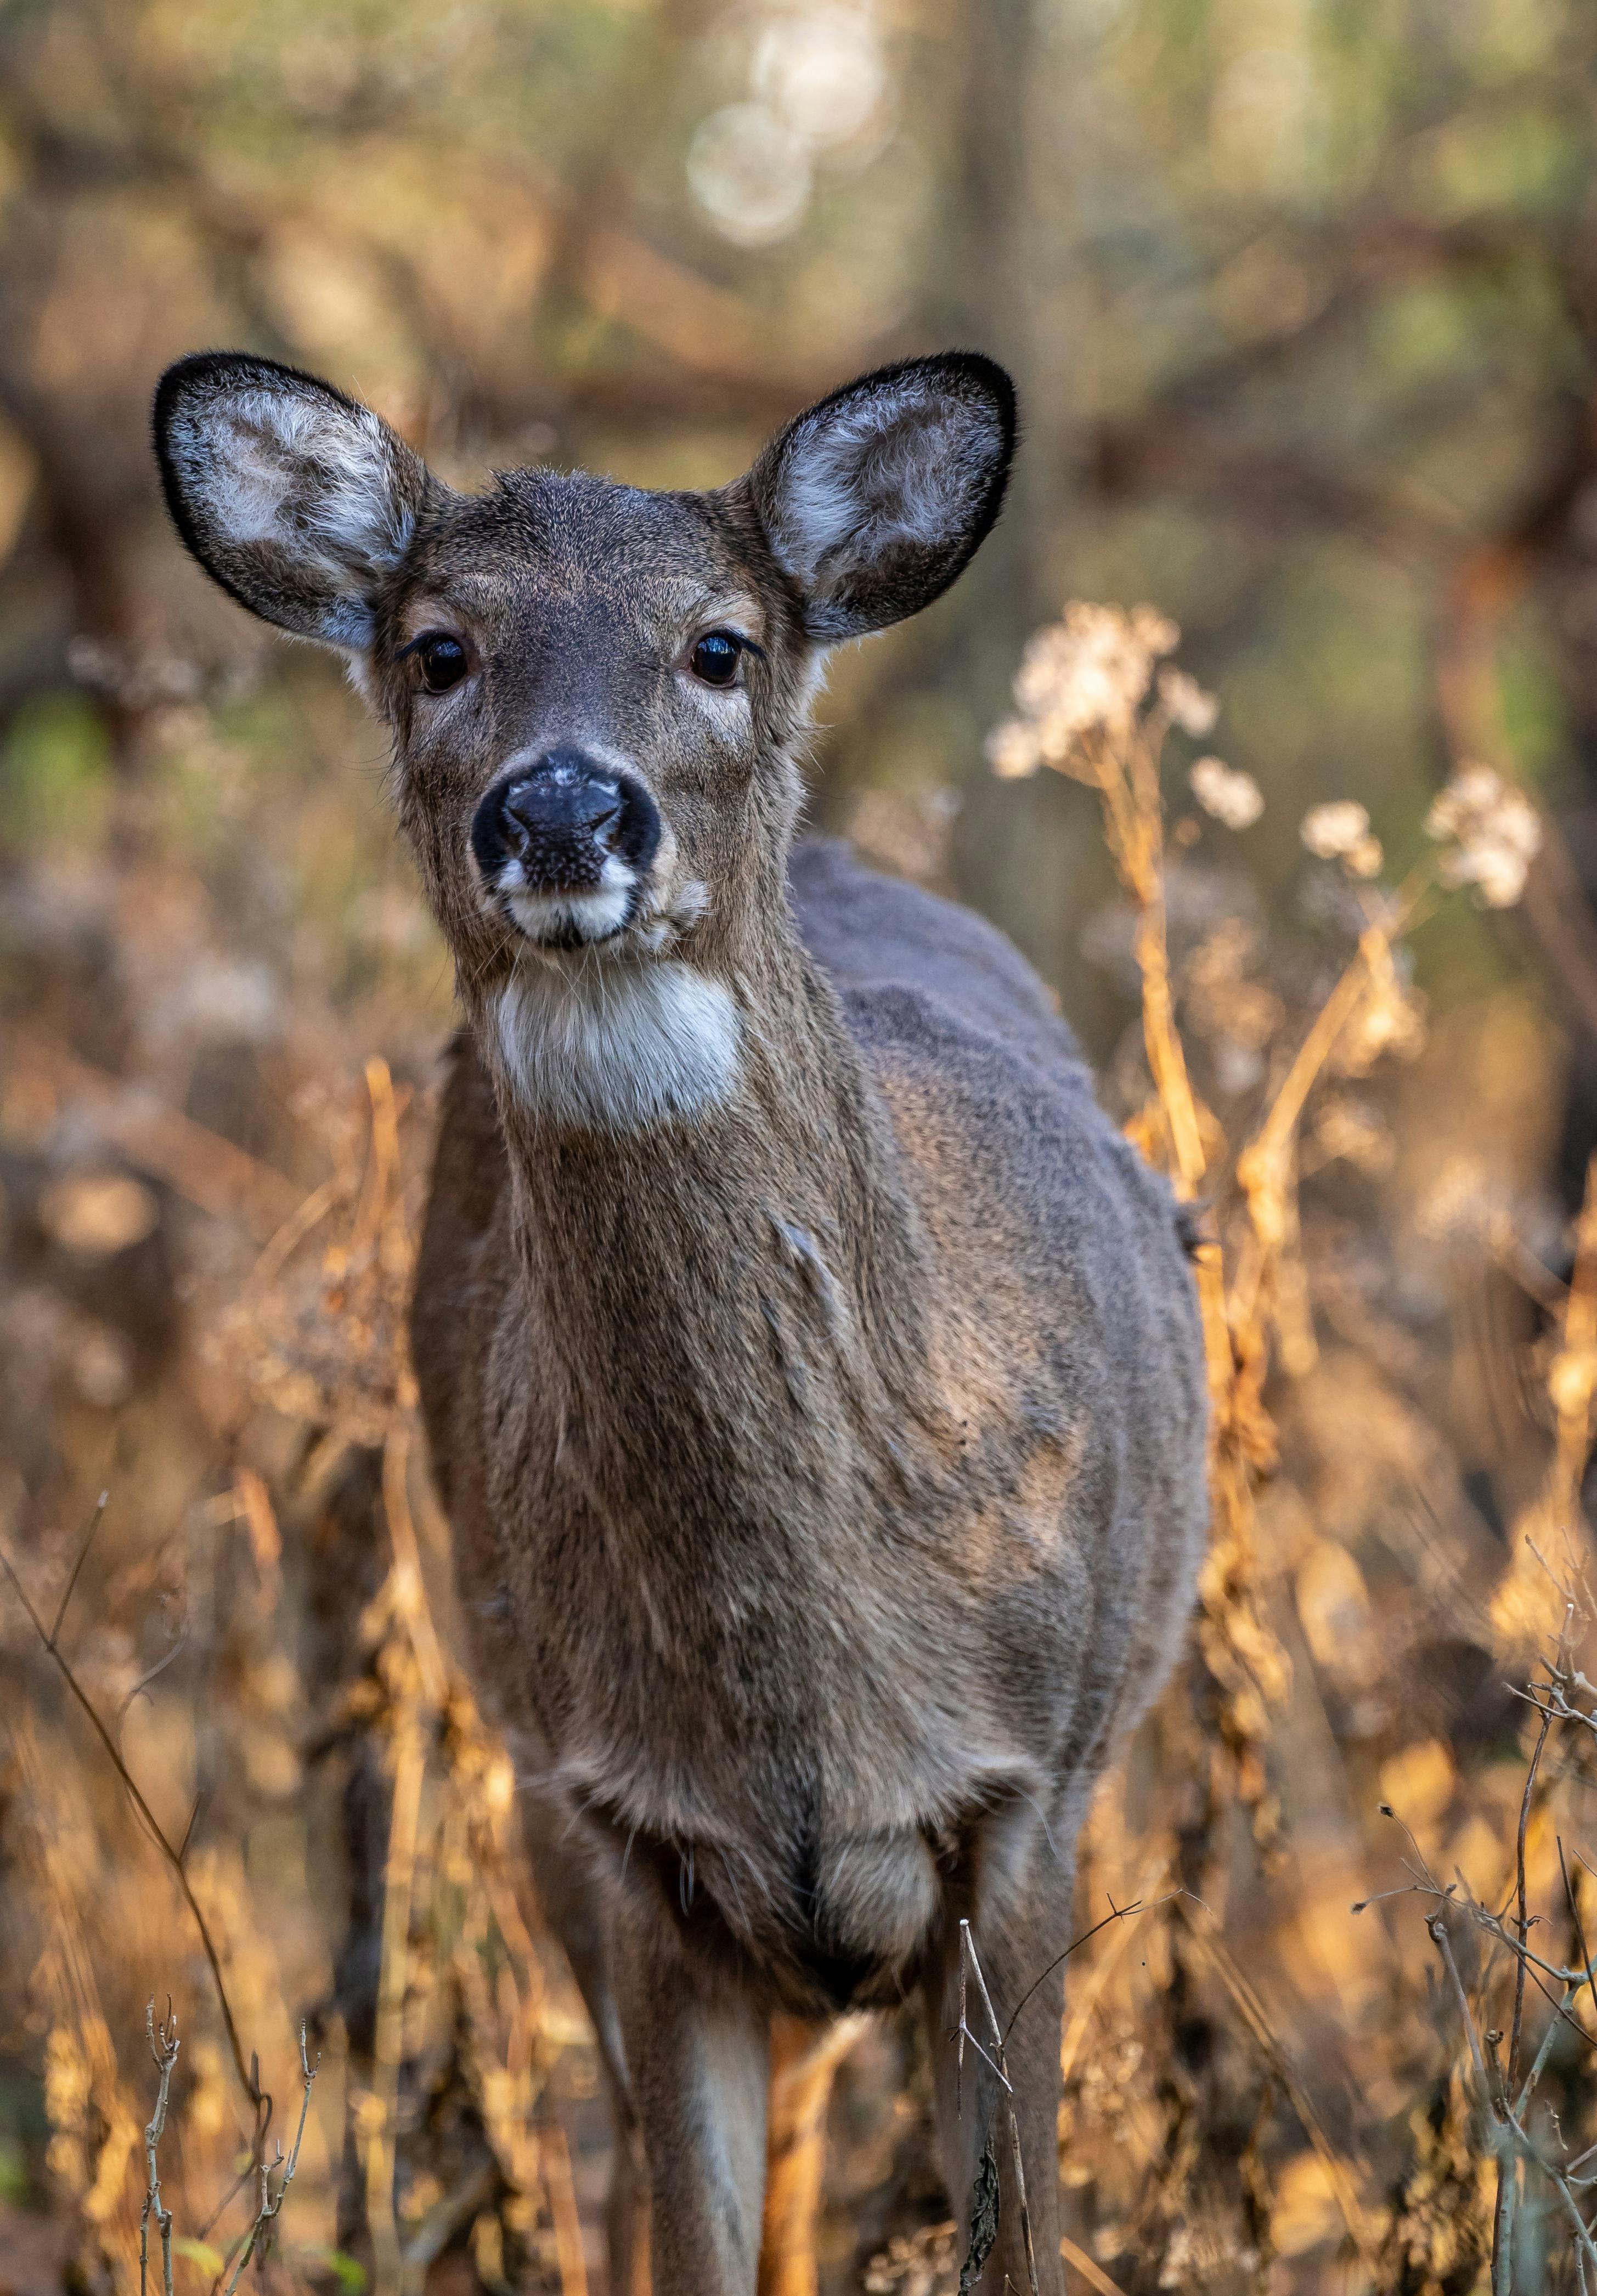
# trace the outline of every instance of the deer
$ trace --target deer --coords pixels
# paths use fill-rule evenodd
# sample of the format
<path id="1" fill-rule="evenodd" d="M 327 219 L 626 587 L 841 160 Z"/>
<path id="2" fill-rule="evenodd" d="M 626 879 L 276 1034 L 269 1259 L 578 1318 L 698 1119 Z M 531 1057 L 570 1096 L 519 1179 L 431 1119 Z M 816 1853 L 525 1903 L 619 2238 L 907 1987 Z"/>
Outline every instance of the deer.
<path id="1" fill-rule="evenodd" d="M 932 2044 L 940 2157 L 977 2289 L 1060 2296 L 1060 2029 L 1078 1834 L 1096 1783 L 1178 1656 L 1206 1531 L 1206 1390 L 1186 1211 L 1107 1117 L 1058 1003 L 1011 944 L 973 912 L 800 832 L 811 712 L 830 652 L 926 609 L 954 583 L 999 517 L 1017 442 L 1014 387 L 989 357 L 954 350 L 881 366 L 795 415 L 739 479 L 711 490 L 646 490 L 589 472 L 514 468 L 466 494 L 444 482 L 381 416 L 321 380 L 244 352 L 196 353 L 167 370 L 154 400 L 156 453 L 177 532 L 203 570 L 255 616 L 335 651 L 390 734 L 397 817 L 453 958 L 458 1004 L 415 1281 L 411 1346 L 433 1476 L 448 1519 L 473 1682 L 512 1751 L 538 1890 L 590 2013 L 617 2132 L 607 2228 L 613 2296 L 792 2296 L 815 2276 L 772 2258 L 783 2220 L 812 2202 L 824 2081 L 860 2017 L 918 2002 Z M 972 1956 L 1000 2030 L 960 2018 Z"/>

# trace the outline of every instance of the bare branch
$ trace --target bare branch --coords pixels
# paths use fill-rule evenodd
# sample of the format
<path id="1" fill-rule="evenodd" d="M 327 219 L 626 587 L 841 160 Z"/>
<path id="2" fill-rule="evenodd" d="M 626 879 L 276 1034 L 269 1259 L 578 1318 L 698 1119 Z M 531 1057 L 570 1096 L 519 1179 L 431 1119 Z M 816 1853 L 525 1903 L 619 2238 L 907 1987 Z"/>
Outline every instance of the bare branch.
<path id="1" fill-rule="evenodd" d="M 177 2021 L 169 2001 L 167 2013 L 157 2026 L 152 1997 L 146 2006 L 146 2035 L 159 2077 L 155 2108 L 144 2133 L 147 2178 L 146 2192 L 140 2219 L 140 2296 L 147 2296 L 148 2231 L 151 2216 L 155 2217 L 161 2243 L 164 2296 L 174 2296 L 171 2236 L 172 2217 L 161 2198 L 158 2163 L 158 2147 L 165 2129 L 171 2078 L 180 2046 Z"/>
<path id="2" fill-rule="evenodd" d="M 115 1740 L 37 1613 L 6 1550 L 0 1545 L 0 1564 L 45 1650 L 58 1670 L 68 1691 L 92 1726 L 147 1833 L 170 1867 L 196 1928 L 210 1969 L 236 2074 L 257 2115 L 258 2141 L 262 2141 L 272 2110 L 270 2095 L 260 2088 L 256 2070 L 246 2065 L 214 1938 L 188 1877 L 182 1855 L 171 1844 L 129 1770 Z M 184 1852 L 187 1849 L 188 1831 L 185 1832 Z"/>
<path id="3" fill-rule="evenodd" d="M 67 1611 L 82 1569 L 107 1508 L 109 1498 L 109 1488 L 101 1492 L 70 1571 L 48 1638 L 49 1647 L 54 1650 L 58 1641 Z"/>
<path id="4" fill-rule="evenodd" d="M 259 2162 L 259 2194 L 257 2212 L 237 2255 L 223 2296 L 233 2296 L 247 2263 L 258 2251 L 264 2256 L 270 2227 L 278 2216 L 297 2169 L 309 2112 L 312 2087 L 319 2068 L 320 2055 L 313 2065 L 309 2059 L 307 2027 L 302 2021 L 300 2034 L 302 2091 L 299 2120 L 292 2149 L 284 2161 L 280 2143 L 273 2163 Z M 271 2181 L 274 2169 L 282 2169 L 275 2192 Z"/>
<path id="5" fill-rule="evenodd" d="M 1005 2038 L 990 1996 L 967 1919 L 960 1918 L 960 2006 L 959 2032 L 961 2042 L 967 2039 L 994 2073 L 1006 2095 L 1005 2114 L 1008 2127 L 1017 2202 L 1019 2208 L 1031 2296 L 1040 2295 L 1019 2129 L 1005 2056 Z M 967 1959 L 990 2025 L 995 2058 L 990 2055 L 967 2026 L 965 1976 Z"/>

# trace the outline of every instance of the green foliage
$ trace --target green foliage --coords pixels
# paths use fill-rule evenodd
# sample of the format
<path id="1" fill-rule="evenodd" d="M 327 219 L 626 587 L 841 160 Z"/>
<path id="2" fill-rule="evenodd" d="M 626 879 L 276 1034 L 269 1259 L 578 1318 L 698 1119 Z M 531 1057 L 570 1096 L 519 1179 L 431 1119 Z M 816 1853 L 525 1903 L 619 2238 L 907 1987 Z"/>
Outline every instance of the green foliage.
<path id="1" fill-rule="evenodd" d="M 327 2248 L 305 2252 L 307 2262 L 322 2265 L 334 2276 L 341 2296 L 362 2296 L 367 2283 L 366 2270 L 358 2260 L 337 2249 Z"/>
<path id="2" fill-rule="evenodd" d="M 0 2136 L 0 2202 L 20 2206 L 29 2198 L 30 2181 L 21 2147 L 9 2137 Z"/>
<path id="3" fill-rule="evenodd" d="M 194 2237 L 173 2237 L 172 2251 L 175 2258 L 181 2258 L 196 2265 L 200 2270 L 214 2281 L 226 2268 L 226 2259 L 222 2252 L 208 2243 Z"/>
<path id="4" fill-rule="evenodd" d="M 0 834 L 14 840 L 42 843 L 61 841 L 86 848 L 95 845 L 103 826 L 110 765 L 110 745 L 103 721 L 88 700 L 69 692 L 35 697 L 17 712 L 0 753 Z"/>

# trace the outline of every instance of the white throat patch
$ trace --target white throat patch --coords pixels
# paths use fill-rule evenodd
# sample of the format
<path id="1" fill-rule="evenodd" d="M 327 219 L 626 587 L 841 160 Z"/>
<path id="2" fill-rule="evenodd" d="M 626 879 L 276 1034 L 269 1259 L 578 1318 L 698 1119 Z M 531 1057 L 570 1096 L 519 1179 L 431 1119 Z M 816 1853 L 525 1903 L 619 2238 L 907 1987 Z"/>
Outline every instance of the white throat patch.
<path id="1" fill-rule="evenodd" d="M 676 960 L 560 966 L 530 956 L 521 959 L 498 1001 L 498 1048 L 506 1084 L 523 1107 L 564 1127 L 623 1134 L 676 1118 L 691 1118 L 728 1099 L 738 1069 L 739 1022 L 734 1000 L 725 986 Z"/>

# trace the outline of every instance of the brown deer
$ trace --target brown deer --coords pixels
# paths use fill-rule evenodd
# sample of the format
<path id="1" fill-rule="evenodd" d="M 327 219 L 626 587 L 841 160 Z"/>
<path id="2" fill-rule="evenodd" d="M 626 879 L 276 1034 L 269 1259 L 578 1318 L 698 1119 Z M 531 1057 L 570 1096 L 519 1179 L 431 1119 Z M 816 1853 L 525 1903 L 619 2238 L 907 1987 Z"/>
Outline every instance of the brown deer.
<path id="1" fill-rule="evenodd" d="M 989 2217 L 996 2161 L 999 2232 L 978 2285 L 1058 2292 L 1059 1954 L 1071 1939 L 1074 1841 L 1106 1757 L 1163 1680 L 1184 1627 L 1205 1521 L 1206 1390 L 1194 1293 L 1173 1199 L 1101 1113 L 1072 1037 L 1025 962 L 975 916 L 795 835 L 808 709 L 827 649 L 922 609 L 954 581 L 998 515 L 1015 440 L 1013 390 L 993 363 L 959 352 L 882 368 L 799 414 L 738 480 L 713 492 L 654 492 L 540 468 L 498 473 L 479 495 L 453 492 L 372 412 L 292 369 L 235 353 L 185 358 L 161 380 L 154 420 L 168 499 L 184 541 L 225 589 L 267 620 L 339 650 L 392 734 L 397 808 L 456 962 L 461 1006 L 413 1309 L 415 1363 L 483 1693 L 514 1749 L 543 1895 L 593 2015 L 619 2130 L 610 2240 L 615 2296 L 750 2296 L 759 2276 L 773 2021 L 792 2113 L 795 2041 L 819 2047 L 842 2015 L 921 1997 L 932 2035 L 946 2178 L 961 2221 Z M 1007 2033 L 1008 2096 L 973 2050 L 955 2071 L 963 1919 Z"/>

